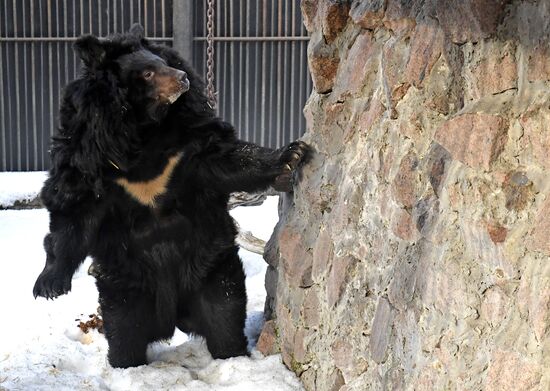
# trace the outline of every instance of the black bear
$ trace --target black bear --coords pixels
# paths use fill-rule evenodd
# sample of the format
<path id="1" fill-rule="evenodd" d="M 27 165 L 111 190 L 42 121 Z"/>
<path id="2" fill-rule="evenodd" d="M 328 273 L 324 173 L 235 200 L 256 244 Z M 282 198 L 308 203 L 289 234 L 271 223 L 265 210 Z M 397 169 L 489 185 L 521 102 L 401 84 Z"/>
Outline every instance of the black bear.
<path id="1" fill-rule="evenodd" d="M 295 142 L 276 151 L 238 140 L 232 126 L 216 117 L 204 94 L 204 83 L 172 48 L 152 44 L 143 37 L 143 29 L 137 24 L 129 32 L 104 39 L 83 35 L 74 46 L 84 65 L 82 76 L 66 87 L 60 110 L 60 126 L 52 140 L 50 173 L 40 195 L 50 214 L 50 232 L 45 236 L 46 263 L 34 286 L 34 297 L 55 298 L 70 291 L 72 276 L 87 255 L 92 256 L 105 332 L 109 347 L 108 360 L 114 368 L 146 364 L 146 347 L 151 342 L 171 337 L 176 326 L 185 332 L 203 336 L 213 357 L 222 358 L 248 354 L 244 331 L 246 312 L 245 276 L 235 243 L 236 229 L 227 209 L 229 193 L 236 191 L 255 192 L 272 186 L 278 191 L 291 191 L 297 169 L 307 160 L 310 149 L 305 143 Z"/>

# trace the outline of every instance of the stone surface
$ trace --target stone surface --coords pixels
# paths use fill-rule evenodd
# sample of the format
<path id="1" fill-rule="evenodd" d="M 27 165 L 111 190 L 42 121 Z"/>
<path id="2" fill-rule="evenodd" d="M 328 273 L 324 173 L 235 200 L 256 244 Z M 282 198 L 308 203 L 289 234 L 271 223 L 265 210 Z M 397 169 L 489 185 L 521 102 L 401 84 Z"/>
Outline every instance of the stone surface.
<path id="1" fill-rule="evenodd" d="M 450 0 L 436 0 L 436 14 L 439 21 L 454 43 L 477 42 L 494 34 L 505 11 L 507 0 L 466 0 L 462 1 Z"/>
<path id="2" fill-rule="evenodd" d="M 348 281 L 350 275 L 357 262 L 357 260 L 352 257 L 346 257 L 344 258 L 336 258 L 333 263 L 332 269 L 328 275 L 327 284 L 327 303 L 329 307 L 333 307 L 339 300 Z"/>
<path id="3" fill-rule="evenodd" d="M 304 167 L 294 193 L 281 196 L 281 220 L 265 252 L 268 263 L 266 315 L 275 314 L 275 334 L 267 322 L 260 346 L 280 346 L 283 362 L 299 376 L 307 391 L 430 390 L 550 390 L 550 240 L 550 99 L 548 43 L 550 36 L 550 7 L 544 1 L 454 0 L 318 1 L 303 0 L 301 5 L 312 40 L 309 47 L 340 61 L 324 77 L 321 63 L 311 65 L 315 88 L 303 112 L 308 126 L 304 139 L 317 150 L 314 159 Z"/>
<path id="4" fill-rule="evenodd" d="M 406 77 L 408 82 L 416 87 L 421 87 L 424 80 L 430 73 L 434 65 L 443 51 L 445 39 L 443 30 L 436 24 L 418 24 L 415 29 L 411 39 L 410 55 L 406 70 Z"/>
<path id="5" fill-rule="evenodd" d="M 550 79 L 550 62 L 547 61 L 550 56 L 550 43 L 546 42 L 541 42 L 532 52 L 529 57 L 528 62 L 528 77 L 529 81 L 538 81 L 536 80 L 549 81 Z"/>
<path id="6" fill-rule="evenodd" d="M 416 155 L 412 150 L 406 155 L 404 156 L 400 163 L 399 169 L 393 181 L 393 192 L 395 200 L 406 208 L 410 210 L 417 200 L 415 186 L 417 182 L 417 178 L 416 177 L 419 163 Z"/>
<path id="7" fill-rule="evenodd" d="M 537 364 L 522 358 L 520 355 L 513 351 L 508 351 L 498 350 L 493 354 L 487 377 L 486 386 L 486 390 L 491 391 L 512 391 L 521 390 L 529 391 L 542 390 L 540 384 L 541 372 L 542 368 Z"/>
<path id="8" fill-rule="evenodd" d="M 506 228 L 498 224 L 491 223 L 487 223 L 487 231 L 493 243 L 503 243 L 506 239 L 508 231 Z"/>
<path id="9" fill-rule="evenodd" d="M 446 149 L 449 151 L 453 158 L 474 168 L 490 169 L 490 165 L 496 160 L 504 148 L 507 138 L 507 123 L 505 119 L 499 115 L 483 114 L 463 114 L 452 119 L 443 124 L 436 132 L 434 139 Z"/>
<path id="10" fill-rule="evenodd" d="M 319 0 L 318 11 L 319 22 L 321 25 L 321 30 L 327 42 L 329 43 L 335 40 L 337 36 L 345 27 L 349 17 L 348 15 L 349 11 L 349 4 L 348 0 Z"/>
<path id="11" fill-rule="evenodd" d="M 265 323 L 257 343 L 256 347 L 262 354 L 267 355 L 271 355 L 279 352 L 279 350 L 276 333 L 276 326 L 274 320 L 270 320 Z"/>
<path id="12" fill-rule="evenodd" d="M 396 0 L 388 0 L 384 20 L 384 26 L 399 36 L 406 36 L 416 27 L 416 15 L 415 4 L 411 2 Z"/>
<path id="13" fill-rule="evenodd" d="M 311 38 L 308 48 L 308 62 L 315 90 L 319 93 L 326 93 L 332 90 L 338 67 L 340 61 L 336 50 L 332 47 L 328 45 L 320 34 L 316 34 Z"/>
<path id="14" fill-rule="evenodd" d="M 544 109 L 525 112 L 520 119 L 520 124 L 523 130 L 523 136 L 520 140 L 521 146 L 523 147 L 525 156 L 528 162 L 537 164 L 550 171 L 550 155 L 548 152 L 550 149 L 550 130 L 547 125 L 550 121 L 550 107 Z"/>
<path id="15" fill-rule="evenodd" d="M 375 50 L 372 33 L 367 30 L 357 36 L 354 41 L 344 62 L 338 72 L 337 84 L 335 88 L 335 96 L 353 94 L 357 94 L 364 84 L 366 80 L 373 80 L 378 66 L 378 62 L 374 52 Z"/>
<path id="16" fill-rule="evenodd" d="M 502 186 L 506 200 L 505 207 L 509 210 L 520 211 L 524 209 L 533 201 L 535 192 L 533 184 L 525 172 L 517 171 L 507 174 Z"/>
<path id="17" fill-rule="evenodd" d="M 301 0 L 301 7 L 302 15 L 305 27 L 309 32 L 313 31 L 317 22 L 316 18 L 317 18 L 319 0 Z"/>
<path id="18" fill-rule="evenodd" d="M 285 243 L 285 246 L 280 249 L 280 258 L 286 272 L 285 278 L 294 286 L 306 287 L 311 285 L 312 281 L 311 279 L 313 259 L 311 253 L 304 248 L 303 243 L 303 236 L 299 233 L 287 227 L 281 231 L 278 239 L 280 243 Z"/>
<path id="19" fill-rule="evenodd" d="M 550 256 L 550 242 L 549 238 L 550 228 L 550 196 L 544 203 L 538 211 L 533 225 L 533 229 L 531 234 L 528 238 L 527 242 L 527 246 L 531 249 L 537 251 L 541 251 Z"/>
<path id="20" fill-rule="evenodd" d="M 385 360 L 390 337 L 391 336 L 392 328 L 393 316 L 391 307 L 387 299 L 381 296 L 378 303 L 372 324 L 370 339 L 370 351 L 372 360 L 377 363 L 381 363 Z"/>
<path id="21" fill-rule="evenodd" d="M 498 45 L 494 44 L 490 44 L 485 46 L 484 50 L 480 54 L 479 62 L 473 67 L 472 76 L 473 81 L 472 92 L 473 99 L 478 99 L 488 95 L 500 93 L 507 90 L 517 88 L 518 74 L 515 49 L 513 44 Z"/>
<path id="22" fill-rule="evenodd" d="M 413 241 L 419 238 L 417 229 L 415 224 L 410 213 L 404 209 L 398 209 L 395 215 L 391 218 L 392 224 L 392 232 L 398 237 L 404 240 L 409 241 Z"/>
<path id="23" fill-rule="evenodd" d="M 350 12 L 350 15 L 354 23 L 355 23 L 366 29 L 373 29 L 382 25 L 386 3 L 386 0 L 375 0 L 369 1 L 355 0 L 352 4 Z"/>
<path id="24" fill-rule="evenodd" d="M 312 278 L 316 281 L 318 281 L 328 272 L 330 263 L 333 257 L 334 253 L 334 248 L 330 232 L 328 229 L 325 228 L 320 230 L 319 235 L 315 243 L 313 251 Z"/>
<path id="25" fill-rule="evenodd" d="M 445 179 L 446 179 L 449 167 L 452 158 L 447 150 L 437 143 L 433 143 L 428 154 L 424 171 L 428 174 L 430 183 L 433 190 L 436 195 L 439 196 L 442 190 Z"/>

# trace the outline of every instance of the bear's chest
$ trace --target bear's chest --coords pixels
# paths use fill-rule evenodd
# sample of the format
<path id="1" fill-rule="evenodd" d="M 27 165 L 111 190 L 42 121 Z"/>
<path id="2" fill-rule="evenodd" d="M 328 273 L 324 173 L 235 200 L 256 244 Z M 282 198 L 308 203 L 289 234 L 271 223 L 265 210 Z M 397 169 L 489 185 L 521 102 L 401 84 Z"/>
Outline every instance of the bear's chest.
<path id="1" fill-rule="evenodd" d="M 168 159 L 164 166 L 160 168 L 159 174 L 151 178 L 144 180 L 132 181 L 124 177 L 117 178 L 115 182 L 118 186 L 122 187 L 127 195 L 142 205 L 151 208 L 156 208 L 159 198 L 163 196 L 168 192 L 169 184 L 173 176 L 177 166 L 182 157 L 182 153 L 178 153 Z"/>

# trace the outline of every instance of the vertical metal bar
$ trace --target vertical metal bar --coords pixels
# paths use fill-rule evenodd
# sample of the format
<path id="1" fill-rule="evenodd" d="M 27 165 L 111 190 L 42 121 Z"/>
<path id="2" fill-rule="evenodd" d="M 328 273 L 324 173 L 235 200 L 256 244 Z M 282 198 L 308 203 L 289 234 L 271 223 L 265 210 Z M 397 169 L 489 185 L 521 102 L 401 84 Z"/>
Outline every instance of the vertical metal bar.
<path id="1" fill-rule="evenodd" d="M 173 47 L 186 59 L 190 61 L 193 59 L 193 4 L 192 0 L 173 0 Z"/>
<path id="2" fill-rule="evenodd" d="M 121 21 L 120 32 L 122 32 L 126 31 L 125 29 L 124 18 L 125 14 L 124 3 L 126 2 L 122 1 L 120 2 L 121 12 Z"/>
<path id="3" fill-rule="evenodd" d="M 138 22 L 143 26 L 142 11 L 142 0 L 138 0 Z M 176 4 L 180 2 L 175 1 Z"/>
<path id="4" fill-rule="evenodd" d="M 157 35 L 157 0 L 152 0 L 153 2 L 153 37 L 156 37 Z"/>
<path id="5" fill-rule="evenodd" d="M 228 44 L 229 43 L 225 42 L 220 43 L 220 47 L 223 53 L 223 58 L 222 60 L 223 66 L 218 68 L 222 72 L 222 76 L 218 78 L 223 82 L 223 86 L 219 93 L 218 105 L 222 118 L 228 118 L 228 105 L 227 92 L 229 89 L 225 87 L 228 85 L 227 66 L 226 66 L 232 59 L 227 59 Z M 223 7 L 224 8 L 220 7 L 218 13 L 222 13 L 223 9 L 223 36 L 228 36 L 228 19 L 227 4 L 228 0 L 224 0 Z M 222 35 L 221 30 L 222 32 L 221 26 L 219 26 L 218 31 L 220 32 L 219 35 Z"/>
<path id="6" fill-rule="evenodd" d="M 275 116 L 278 108 L 277 105 L 277 68 L 279 60 L 277 56 L 277 42 L 275 41 L 270 43 L 271 47 L 272 58 L 277 58 L 272 65 L 273 67 L 270 73 L 270 107 L 269 111 L 270 123 L 270 136 L 271 142 L 276 148 L 277 144 L 277 119 Z M 272 35 L 275 36 L 277 28 L 277 4 L 272 4 L 271 15 L 271 27 Z"/>
<path id="7" fill-rule="evenodd" d="M 291 50 L 290 61 L 291 67 L 290 74 L 290 112 L 289 114 L 290 122 L 289 126 L 290 130 L 290 141 L 297 139 L 295 126 L 297 125 L 294 123 L 296 113 L 295 109 L 295 105 L 296 105 L 294 96 L 296 87 L 295 86 L 295 51 L 299 44 L 300 43 L 295 42 L 291 42 Z M 296 32 L 295 28 L 296 24 L 296 2 L 292 0 L 291 19 L 291 36 L 296 36 Z"/>
<path id="8" fill-rule="evenodd" d="M 1 170 L 7 170 L 6 136 L 7 132 L 7 127 L 5 123 L 6 116 L 4 107 L 5 103 L 4 98 L 4 81 L 3 52 L 1 44 L 0 47 L 0 90 L 3 93 L 0 93 L 0 123 L 1 145 L 1 149 L 2 153 L 1 158 Z M 7 12 L 6 4 L 2 1 L 1 5 L 1 9 Z M 0 35 L 2 32 L 2 28 L 0 24 Z M 7 100 L 9 101 L 9 97 Z"/>
<path id="9" fill-rule="evenodd" d="M 144 25 L 145 35 L 148 35 L 148 0 L 144 0 Z"/>
<path id="10" fill-rule="evenodd" d="M 162 37 L 166 37 L 166 25 L 165 6 L 165 0 L 161 0 L 161 8 L 162 26 Z"/>
<path id="11" fill-rule="evenodd" d="M 282 114 L 280 122 L 280 127 L 279 131 L 281 135 L 281 145 L 284 145 L 287 141 L 288 126 L 287 125 L 288 120 L 287 99 L 287 89 L 288 81 L 286 77 L 281 77 L 282 91 L 279 93 L 282 93 Z M 288 41 L 282 42 L 283 60 L 282 74 L 287 75 L 292 72 L 288 68 L 288 55 L 287 57 Z M 289 2 L 285 0 L 284 5 L 284 14 L 282 22 L 283 26 L 281 35 L 285 36 L 288 35 L 287 23 L 289 20 L 288 16 Z"/>
<path id="12" fill-rule="evenodd" d="M 106 35 L 109 35 L 111 30 L 111 11 L 110 0 L 107 0 L 106 10 L 107 22 L 107 28 Z"/>
<path id="13" fill-rule="evenodd" d="M 112 18 L 113 22 L 111 34 L 116 34 L 120 32 L 119 25 L 119 15 L 118 8 L 119 2 L 116 0 L 112 0 L 111 6 Z"/>
<path id="14" fill-rule="evenodd" d="M 53 58 L 52 47 L 51 42 L 48 46 L 48 53 L 49 75 L 49 104 L 48 109 L 50 120 L 50 127 L 48 130 L 48 134 L 50 138 L 53 133 L 54 126 L 53 121 L 53 86 Z M 52 16 L 51 11 L 52 7 L 51 0 L 48 0 L 48 8 L 47 12 L 48 22 L 48 35 L 52 37 Z"/>
<path id="15" fill-rule="evenodd" d="M 131 26 L 135 23 L 136 23 L 134 16 L 134 10 L 135 12 L 134 4 L 134 0 L 130 0 L 130 26 Z"/>
<path id="16" fill-rule="evenodd" d="M 36 97 L 36 87 L 35 70 L 36 66 L 35 59 L 35 43 L 31 41 L 31 95 L 32 125 L 32 142 L 35 148 L 33 165 L 36 170 L 43 168 L 44 167 L 39 167 L 38 159 L 39 153 L 39 147 L 37 133 L 37 123 L 36 114 L 37 110 Z M 34 38 L 34 4 L 30 3 L 30 21 L 31 27 L 30 36 Z M 0 75 L 2 72 L 0 68 Z"/>
<path id="17" fill-rule="evenodd" d="M 200 17 L 203 21 L 203 34 L 201 35 L 205 36 L 206 34 L 207 29 L 206 6 L 206 0 L 203 0 L 203 8 Z M 206 42 L 203 42 L 202 45 L 202 51 L 201 49 L 203 56 L 202 55 L 203 66 L 203 74 L 206 75 Z"/>
<path id="18" fill-rule="evenodd" d="M 258 78 L 258 64 L 259 46 L 257 42 L 250 45 L 253 49 L 254 59 L 254 65 L 252 82 L 256 87 L 252 88 L 252 100 L 254 105 L 258 105 L 258 90 L 257 86 Z M 251 120 L 251 124 L 253 131 L 254 137 L 252 141 L 255 143 L 259 143 L 259 137 L 261 130 L 257 123 L 257 109 L 255 108 L 252 110 L 248 109 L 252 112 Z M 255 27 L 254 34 L 259 37 L 259 22 L 258 18 L 259 14 L 258 9 L 259 9 L 259 5 L 256 1 L 255 6 L 255 10 L 254 25 Z"/>
<path id="19" fill-rule="evenodd" d="M 64 43 L 64 47 L 65 51 L 64 56 L 64 64 L 65 76 L 64 85 L 68 84 L 70 72 L 69 73 L 68 61 L 69 53 L 68 44 Z M 64 12 L 64 30 L 63 35 L 67 37 L 69 35 L 68 32 L 68 27 L 67 6 L 67 0 L 63 0 Z"/>
<path id="20" fill-rule="evenodd" d="M 73 12 L 72 16 L 73 24 L 73 33 L 74 37 L 79 35 L 76 28 L 76 5 L 73 1 Z M 78 64 L 78 60 L 76 55 L 73 50 L 73 57 L 72 55 L 73 61 L 73 67 L 74 75 L 76 75 L 78 71 L 77 68 Z"/>
<path id="21" fill-rule="evenodd" d="M 268 128 L 266 122 L 266 82 L 267 84 L 266 75 L 266 68 L 267 64 L 266 57 L 266 42 L 264 41 L 261 45 L 261 54 L 262 58 L 261 65 L 261 108 L 260 112 L 261 134 L 261 140 L 260 144 L 263 146 L 267 146 L 265 138 Z M 266 27 L 267 29 L 267 0 L 263 0 L 262 13 L 262 37 L 267 35 Z"/>
<path id="22" fill-rule="evenodd" d="M 278 148 L 282 145 L 281 134 L 281 117 L 282 107 L 281 109 L 282 102 L 282 98 L 281 94 L 282 90 L 282 83 L 283 77 L 282 68 L 283 64 L 282 59 L 282 45 L 280 41 L 276 43 L 277 47 L 277 85 L 276 89 L 277 97 L 276 125 L 276 135 L 277 133 L 276 144 Z M 283 11 L 282 13 L 283 0 L 278 0 L 278 28 L 277 36 L 282 36 L 283 23 Z"/>
<path id="23" fill-rule="evenodd" d="M 250 69 L 250 60 L 249 55 L 251 44 L 245 43 L 245 66 L 244 70 L 245 74 L 244 95 L 245 93 L 244 112 L 244 125 L 246 137 L 246 141 L 252 141 L 252 138 L 250 132 L 249 117 L 250 113 L 249 98 L 250 90 L 251 90 L 249 73 Z M 250 36 L 250 5 L 248 1 L 249 0 L 245 0 L 246 4 L 246 18 L 244 22 L 246 26 L 246 36 Z"/>
<path id="24" fill-rule="evenodd" d="M 55 87 L 57 102 L 59 99 L 59 94 L 61 82 L 61 75 L 60 50 L 60 45 L 64 45 L 63 43 L 57 42 L 56 47 L 56 57 L 57 79 L 57 84 L 56 82 Z M 60 13 L 59 0 L 56 0 L 56 36 L 60 37 L 60 20 L 59 15 Z M 55 123 L 57 120 L 57 110 L 53 109 L 57 107 L 57 103 L 55 99 L 52 101 L 51 114 L 54 118 L 53 122 L 55 127 Z M 52 134 L 54 129 L 52 126 Z"/>
<path id="25" fill-rule="evenodd" d="M 215 41 L 214 46 L 215 50 L 214 51 L 215 56 L 214 69 L 215 92 L 217 95 L 216 99 L 217 103 L 218 113 L 222 112 L 221 111 L 221 105 L 220 99 L 221 95 L 220 91 L 222 90 L 220 73 L 221 55 L 220 49 L 221 45 L 219 41 Z M 214 36 L 219 35 L 219 29 L 221 25 L 221 14 L 222 16 L 221 7 L 221 0 L 217 0 L 215 3 L 215 14 L 216 20 L 214 30 Z"/>
<path id="26" fill-rule="evenodd" d="M 48 149 L 44 142 L 46 132 L 45 130 L 47 126 L 45 119 L 45 102 L 44 104 L 46 90 L 45 85 L 45 79 L 44 75 L 45 69 L 45 62 L 44 43 L 39 43 L 40 47 L 40 89 L 43 93 L 40 93 L 40 117 L 39 115 L 40 122 L 40 147 L 42 151 Z M 40 26 L 44 26 L 45 23 L 43 22 L 44 16 L 41 3 L 39 5 L 39 10 Z M 47 154 L 42 154 L 42 164 L 43 166 L 47 165 L 46 158 Z"/>
<path id="27" fill-rule="evenodd" d="M 17 170 L 21 170 L 22 161 L 21 157 L 22 153 L 21 148 L 21 139 L 20 106 L 21 108 L 19 85 L 19 69 L 18 64 L 14 64 L 14 69 L 15 77 L 14 81 L 15 87 L 15 96 L 16 100 L 15 104 L 16 114 L 15 122 L 16 142 L 17 166 Z M 17 37 L 18 35 L 17 12 L 17 1 L 13 0 L 12 7 L 13 5 L 13 10 L 14 36 Z M 18 43 L 14 43 L 14 55 L 17 60 L 19 57 Z"/>
<path id="28" fill-rule="evenodd" d="M 32 153 L 34 155 L 30 134 L 31 131 L 29 122 L 29 106 L 28 102 L 29 98 L 28 93 L 29 88 L 28 87 L 29 80 L 28 73 L 27 58 L 28 42 L 22 43 L 23 57 L 23 87 L 24 113 L 22 119 L 22 127 L 25 128 L 20 130 L 25 132 L 24 148 L 25 154 L 25 170 L 32 170 L 30 162 Z M 26 5 L 23 1 L 22 8 L 22 29 L 23 37 L 28 37 L 27 32 L 28 24 L 26 14 Z"/>
<path id="29" fill-rule="evenodd" d="M 84 9 L 83 0 L 80 0 L 80 10 L 79 8 L 80 14 L 80 33 L 83 34 L 84 34 Z"/>
<path id="30" fill-rule="evenodd" d="M 239 40 L 238 47 L 239 51 L 238 68 L 238 78 L 237 76 L 238 86 L 237 90 L 238 94 L 238 105 L 236 109 L 238 117 L 238 121 L 239 137 L 244 138 L 242 114 L 243 106 L 243 101 L 242 97 L 243 93 L 242 83 L 243 77 L 242 78 L 243 66 L 243 42 Z M 243 17 L 242 17 L 244 13 L 242 7 L 243 3 L 241 0 L 238 14 L 239 16 L 238 31 L 237 36 L 243 36 Z"/>
<path id="31" fill-rule="evenodd" d="M 299 75 L 300 73 L 299 81 L 300 79 L 299 87 L 298 91 L 299 97 L 298 97 L 300 105 L 303 104 L 304 100 L 305 91 L 304 90 L 305 86 L 304 85 L 305 70 L 304 61 L 304 44 L 305 43 L 301 42 L 299 43 L 300 49 L 300 62 Z M 302 120 L 302 116 L 300 116 L 300 125 L 305 125 L 304 121 Z M 299 130 L 302 131 L 302 129 Z"/>
<path id="32" fill-rule="evenodd" d="M 98 3 L 97 7 L 98 19 L 98 36 L 103 36 L 102 21 L 102 0 L 99 0 Z"/>
<path id="33" fill-rule="evenodd" d="M 271 147 L 275 146 L 273 140 L 273 119 L 272 121 L 274 111 L 273 106 L 276 103 L 272 101 L 274 89 L 273 82 L 275 73 L 276 61 L 271 61 L 269 64 L 270 71 L 268 72 L 269 78 L 268 101 L 269 107 L 267 116 L 268 120 L 268 130 L 269 144 Z M 270 9 L 270 34 L 274 35 L 275 28 L 274 27 L 275 23 L 274 19 L 273 4 L 271 4 L 272 6 Z M 269 58 L 273 59 L 276 57 L 276 53 L 274 52 L 275 42 L 269 42 Z"/>
<path id="34" fill-rule="evenodd" d="M 89 34 L 93 34 L 93 16 L 92 1 L 88 2 L 88 18 L 89 30 Z"/>
<path id="35" fill-rule="evenodd" d="M 230 59 L 231 57 L 230 66 L 230 73 L 231 87 L 230 85 L 231 97 L 230 102 L 227 103 L 231 106 L 230 112 L 230 122 L 236 126 L 235 119 L 235 108 L 236 96 L 235 81 L 236 75 L 234 74 L 235 68 L 235 43 L 231 41 L 230 46 Z M 233 36 L 234 18 L 234 12 L 233 10 L 234 6 L 234 2 L 230 1 L 230 7 L 229 26 L 231 26 L 231 36 Z"/>

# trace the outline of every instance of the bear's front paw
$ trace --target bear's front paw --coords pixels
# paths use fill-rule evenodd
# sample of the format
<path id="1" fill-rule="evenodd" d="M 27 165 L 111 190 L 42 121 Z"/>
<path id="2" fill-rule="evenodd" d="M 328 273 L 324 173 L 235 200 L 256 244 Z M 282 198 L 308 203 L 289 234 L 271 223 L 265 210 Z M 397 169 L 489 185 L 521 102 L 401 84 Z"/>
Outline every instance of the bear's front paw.
<path id="1" fill-rule="evenodd" d="M 33 288 L 33 292 L 35 299 L 39 296 L 49 299 L 54 299 L 61 295 L 68 293 L 71 289 L 71 284 L 72 276 L 68 276 L 61 273 L 52 266 L 47 265 L 37 279 Z"/>
<path id="2" fill-rule="evenodd" d="M 301 141 L 296 141 L 281 149 L 281 154 L 279 160 L 281 167 L 282 173 L 276 177 L 275 182 L 273 186 L 275 190 L 285 192 L 291 192 L 293 187 L 293 173 L 299 168 L 301 164 L 306 163 L 310 159 L 312 152 L 312 148 L 307 144 Z"/>

